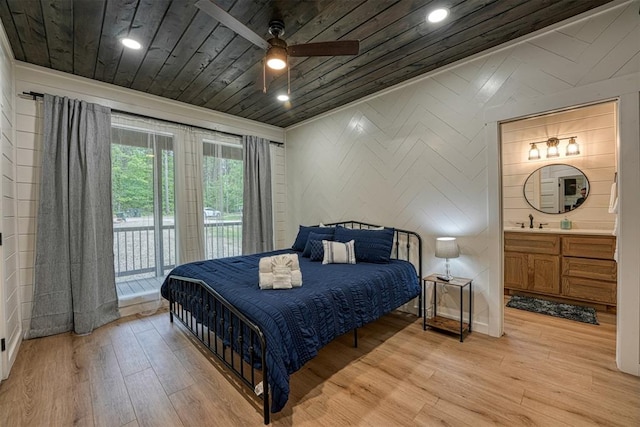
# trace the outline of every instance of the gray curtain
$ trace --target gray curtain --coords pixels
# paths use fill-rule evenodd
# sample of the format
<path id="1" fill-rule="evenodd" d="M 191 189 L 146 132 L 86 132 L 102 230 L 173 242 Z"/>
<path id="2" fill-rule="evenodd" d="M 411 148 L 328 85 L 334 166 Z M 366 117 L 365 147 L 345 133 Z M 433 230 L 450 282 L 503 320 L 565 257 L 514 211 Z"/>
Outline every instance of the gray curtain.
<path id="1" fill-rule="evenodd" d="M 37 219 L 34 294 L 29 339 L 70 331 L 80 334 L 90 333 L 94 329 L 119 317 L 113 259 L 113 231 L 111 197 L 111 135 L 110 109 L 99 105 L 48 95 L 44 95 L 44 123 L 40 195 Z"/>
<path id="2" fill-rule="evenodd" d="M 242 243 L 242 251 L 244 255 L 268 251 L 273 249 L 273 226 L 272 203 L 271 176 L 270 144 L 268 140 L 253 136 L 243 136 L 243 169 L 244 173 Z"/>

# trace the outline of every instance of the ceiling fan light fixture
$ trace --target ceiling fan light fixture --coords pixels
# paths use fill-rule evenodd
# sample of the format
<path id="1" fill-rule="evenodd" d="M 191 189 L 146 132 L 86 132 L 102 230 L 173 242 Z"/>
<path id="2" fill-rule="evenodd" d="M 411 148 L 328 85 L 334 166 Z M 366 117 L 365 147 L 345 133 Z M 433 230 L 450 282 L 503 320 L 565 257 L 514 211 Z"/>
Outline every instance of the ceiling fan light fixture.
<path id="1" fill-rule="evenodd" d="M 281 70 L 285 68 L 287 64 L 287 54 L 286 49 L 278 46 L 273 46 L 269 48 L 266 57 L 266 63 L 269 68 L 276 70 Z"/>
<path id="2" fill-rule="evenodd" d="M 142 47 L 140 43 L 138 41 L 128 38 L 123 38 L 122 40 L 121 38 L 121 43 L 126 47 L 134 50 L 138 50 Z"/>
<path id="3" fill-rule="evenodd" d="M 447 17 L 449 13 L 448 9 L 444 8 L 438 8 L 429 13 L 427 17 L 427 20 L 432 23 L 437 23 L 442 21 Z"/>

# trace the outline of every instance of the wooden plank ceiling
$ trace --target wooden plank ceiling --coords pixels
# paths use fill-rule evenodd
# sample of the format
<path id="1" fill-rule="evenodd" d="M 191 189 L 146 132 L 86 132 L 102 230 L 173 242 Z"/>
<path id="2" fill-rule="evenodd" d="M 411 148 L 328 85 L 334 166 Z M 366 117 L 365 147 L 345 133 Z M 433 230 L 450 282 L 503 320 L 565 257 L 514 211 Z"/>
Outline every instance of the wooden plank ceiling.
<path id="1" fill-rule="evenodd" d="M 274 96 L 287 90 L 287 72 L 267 75 L 268 93 L 262 93 L 262 62 L 265 52 L 217 22 L 194 6 L 195 0 L 0 0 L 0 16 L 15 56 L 18 60 L 137 90 L 282 127 L 286 127 L 427 72 L 602 5 L 611 0 L 346 0 L 213 0 L 221 7 L 258 34 L 268 38 L 268 23 L 273 18 L 281 18 L 286 26 L 284 38 L 289 45 L 309 42 L 356 39 L 361 42 L 358 56 L 290 58 L 291 102 L 282 104 Z M 426 23 L 425 16 L 436 4 L 450 8 L 450 16 L 443 24 Z M 126 36 L 136 39 L 144 45 L 140 51 L 124 49 L 118 40 Z"/>

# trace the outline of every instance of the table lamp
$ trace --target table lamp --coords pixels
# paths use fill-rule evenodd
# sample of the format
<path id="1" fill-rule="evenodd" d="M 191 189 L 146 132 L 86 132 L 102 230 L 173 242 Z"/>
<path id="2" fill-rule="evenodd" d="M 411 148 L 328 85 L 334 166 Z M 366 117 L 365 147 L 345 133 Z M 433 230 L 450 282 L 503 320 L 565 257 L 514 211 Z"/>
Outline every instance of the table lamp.
<path id="1" fill-rule="evenodd" d="M 446 276 L 438 276 L 438 278 L 448 281 L 454 278 L 450 273 L 450 268 L 449 259 L 459 257 L 459 250 L 458 246 L 456 242 L 456 238 L 452 237 L 437 237 L 436 243 L 435 256 L 438 258 L 442 258 L 446 259 Z"/>

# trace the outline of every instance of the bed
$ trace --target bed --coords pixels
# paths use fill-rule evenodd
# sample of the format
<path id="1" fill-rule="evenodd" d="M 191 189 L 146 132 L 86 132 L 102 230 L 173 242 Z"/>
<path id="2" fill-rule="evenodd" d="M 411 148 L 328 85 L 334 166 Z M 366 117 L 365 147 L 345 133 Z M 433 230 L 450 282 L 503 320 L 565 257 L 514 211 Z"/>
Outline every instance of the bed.
<path id="1" fill-rule="evenodd" d="M 386 228 L 393 238 L 388 260 L 364 259 L 352 264 L 324 264 L 303 256 L 293 249 L 190 263 L 179 266 L 172 270 L 162 285 L 161 293 L 169 302 L 171 323 L 176 318 L 233 373 L 261 399 L 265 424 L 269 424 L 271 412 L 279 412 L 286 404 L 289 393 L 289 376 L 315 357 L 320 349 L 337 337 L 352 331 L 357 347 L 357 328 L 375 320 L 421 295 L 420 277 L 421 241 L 419 235 L 410 231 Z M 258 267 L 261 257 L 297 253 L 303 282 L 301 287 L 283 290 L 262 290 L 258 285 Z M 374 234 L 366 230 L 373 230 L 374 225 L 355 221 L 326 224 L 337 233 Z M 302 226 L 293 248 L 303 239 Z"/>

